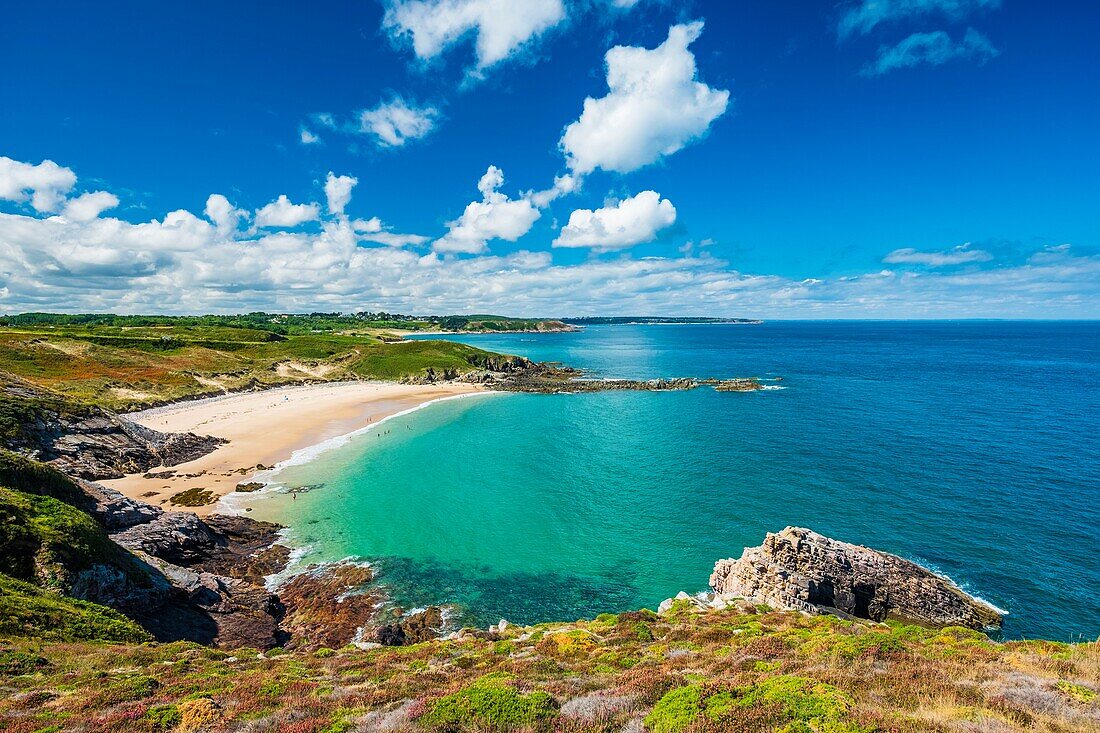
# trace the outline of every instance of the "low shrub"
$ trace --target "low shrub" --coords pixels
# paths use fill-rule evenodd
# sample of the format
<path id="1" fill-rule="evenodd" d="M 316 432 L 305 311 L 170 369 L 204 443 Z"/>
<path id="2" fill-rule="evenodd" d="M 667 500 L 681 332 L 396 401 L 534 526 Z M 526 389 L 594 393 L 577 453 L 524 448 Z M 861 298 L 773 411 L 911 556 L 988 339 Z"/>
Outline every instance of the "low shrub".
<path id="1" fill-rule="evenodd" d="M 513 680 L 510 676 L 494 673 L 480 678 L 463 690 L 437 699 L 418 722 L 426 727 L 443 731 L 457 731 L 468 725 L 491 731 L 506 731 L 518 728 L 547 729 L 558 714 L 558 705 L 549 694 L 539 691 L 524 694 L 511 684 Z"/>

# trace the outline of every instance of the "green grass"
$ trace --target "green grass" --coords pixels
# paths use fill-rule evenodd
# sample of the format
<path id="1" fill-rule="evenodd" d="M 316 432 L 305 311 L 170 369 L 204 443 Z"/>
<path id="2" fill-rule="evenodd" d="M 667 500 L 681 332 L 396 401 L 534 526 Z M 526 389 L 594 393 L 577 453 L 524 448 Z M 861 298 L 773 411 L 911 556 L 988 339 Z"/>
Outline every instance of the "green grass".
<path id="1" fill-rule="evenodd" d="M 479 368 L 501 356 L 459 343 L 428 340 L 388 343 L 372 333 L 310 333 L 283 335 L 253 328 L 201 325 L 125 326 L 94 324 L 0 326 L 0 374 L 9 385 L 0 401 L 0 434 L 10 443 L 19 438 L 21 426 L 51 412 L 84 410 L 90 404 L 121 411 L 195 396 L 299 382 L 358 379 L 411 380 L 457 376 Z M 9 386 L 26 383 L 50 391 L 29 394 Z"/>
<path id="2" fill-rule="evenodd" d="M 45 641 L 68 642 L 84 641 L 127 642 L 131 643 L 147 641 L 151 638 L 140 626 L 120 613 L 96 604 L 62 596 L 0 573 L 0 638 L 32 638 Z"/>
<path id="3" fill-rule="evenodd" d="M 102 527 L 88 514 L 54 498 L 29 494 L 0 487 L 0 572 L 45 587 L 66 590 L 68 578 L 75 572 L 97 563 L 112 564 L 120 552 L 107 537 Z"/>
<path id="4" fill-rule="evenodd" d="M 514 685 L 514 679 L 505 674 L 490 674 L 477 680 L 461 691 L 439 698 L 418 722 L 431 729 L 446 731 L 464 730 L 471 725 L 485 731 L 507 731 L 519 729 L 545 729 L 557 715 L 557 706 L 553 698 L 545 692 L 521 693 Z"/>

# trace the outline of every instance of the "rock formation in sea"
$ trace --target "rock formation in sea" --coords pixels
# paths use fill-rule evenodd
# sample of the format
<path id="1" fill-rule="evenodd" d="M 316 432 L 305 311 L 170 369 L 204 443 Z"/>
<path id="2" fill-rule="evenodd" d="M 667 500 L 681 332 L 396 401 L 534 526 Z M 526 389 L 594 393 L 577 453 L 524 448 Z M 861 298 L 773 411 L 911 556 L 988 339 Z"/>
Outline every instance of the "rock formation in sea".
<path id="1" fill-rule="evenodd" d="M 978 629 L 1000 626 L 1001 613 L 988 604 L 965 593 L 949 580 L 898 556 L 835 540 L 804 528 L 788 527 L 777 533 L 769 533 L 761 546 L 746 548 L 740 559 L 725 559 L 718 562 L 710 579 L 710 587 L 722 598 L 740 597 L 778 609 L 822 613 L 835 612 L 877 621 L 890 617 L 937 625 L 958 625 Z"/>

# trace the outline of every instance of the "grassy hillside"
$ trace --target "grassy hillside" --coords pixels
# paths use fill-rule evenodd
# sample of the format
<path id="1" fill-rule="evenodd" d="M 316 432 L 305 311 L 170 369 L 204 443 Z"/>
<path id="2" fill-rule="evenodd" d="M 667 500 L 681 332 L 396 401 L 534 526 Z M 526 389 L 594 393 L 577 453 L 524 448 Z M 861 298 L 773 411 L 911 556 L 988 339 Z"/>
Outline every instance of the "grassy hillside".
<path id="1" fill-rule="evenodd" d="M 88 514 L 69 503 L 87 501 L 78 486 L 54 469 L 0 450 L 0 636 L 32 637 L 62 641 L 85 640 L 142 641 L 151 638 L 133 621 L 110 609 L 66 596 L 82 571 L 101 566 L 114 576 L 144 585 L 149 581 L 130 555 L 109 540 L 103 527 Z"/>
<path id="2" fill-rule="evenodd" d="M 508 330 L 553 330 L 563 325 L 560 321 L 487 315 L 414 316 L 381 312 L 282 314 L 254 313 L 233 315 L 173 316 L 144 316 L 140 315 L 27 313 L 0 317 L 0 326 L 34 330 L 45 328 L 59 329 L 73 327 L 81 329 L 103 327 L 142 329 L 173 327 L 190 328 L 249 330 L 281 335 L 303 335 L 325 333 L 367 333 L 388 330 L 415 331 L 432 330 L 463 331 Z"/>
<path id="3" fill-rule="evenodd" d="M 460 374 L 480 367 L 498 355 L 458 343 L 437 341 L 386 343 L 375 335 L 318 334 L 284 335 L 260 329 L 213 325 L 176 325 L 128 326 L 93 324 L 0 326 L 0 370 L 75 400 L 119 410 L 220 391 L 297 382 L 346 379 L 420 379 L 429 374 Z M 10 399 L 0 406 L 0 432 L 8 428 L 14 417 L 31 413 L 36 407 L 31 404 L 16 404 Z"/>
<path id="4" fill-rule="evenodd" d="M 508 629 L 502 634 L 392 648 L 323 650 L 312 653 L 258 655 L 255 650 L 220 651 L 186 644 L 128 646 L 8 641 L 0 652 L 0 683 L 9 693 L 0 704 L 0 727 L 11 733 L 38 731 L 225 731 L 323 733 L 354 731 L 584 731 L 856 733 L 921 731 L 991 733 L 1032 730 L 1064 733 L 1100 730 L 1096 693 L 1100 680 L 1100 646 L 1035 642 L 994 643 L 978 632 L 957 628 L 934 630 L 898 625 L 874 625 L 787 613 L 695 612 L 681 605 L 664 615 L 643 612 L 601 616 L 591 621 Z"/>

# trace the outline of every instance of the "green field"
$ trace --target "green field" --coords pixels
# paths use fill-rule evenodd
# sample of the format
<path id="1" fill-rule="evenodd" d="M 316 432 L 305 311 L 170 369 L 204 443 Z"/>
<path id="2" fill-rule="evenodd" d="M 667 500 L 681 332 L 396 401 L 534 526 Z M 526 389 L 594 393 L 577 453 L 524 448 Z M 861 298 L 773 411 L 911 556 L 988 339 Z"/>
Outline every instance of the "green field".
<path id="1" fill-rule="evenodd" d="M 281 334 L 267 329 L 226 325 L 122 325 L 99 323 L 25 323 L 0 327 L 0 371 L 80 402 L 122 410 L 205 394 L 298 382 L 366 379 L 409 380 L 457 376 L 482 367 L 500 356 L 455 342 L 422 340 L 404 342 L 388 335 L 385 329 L 373 329 L 354 334 L 344 332 Z M 7 404 L 0 409 L 27 410 Z"/>

